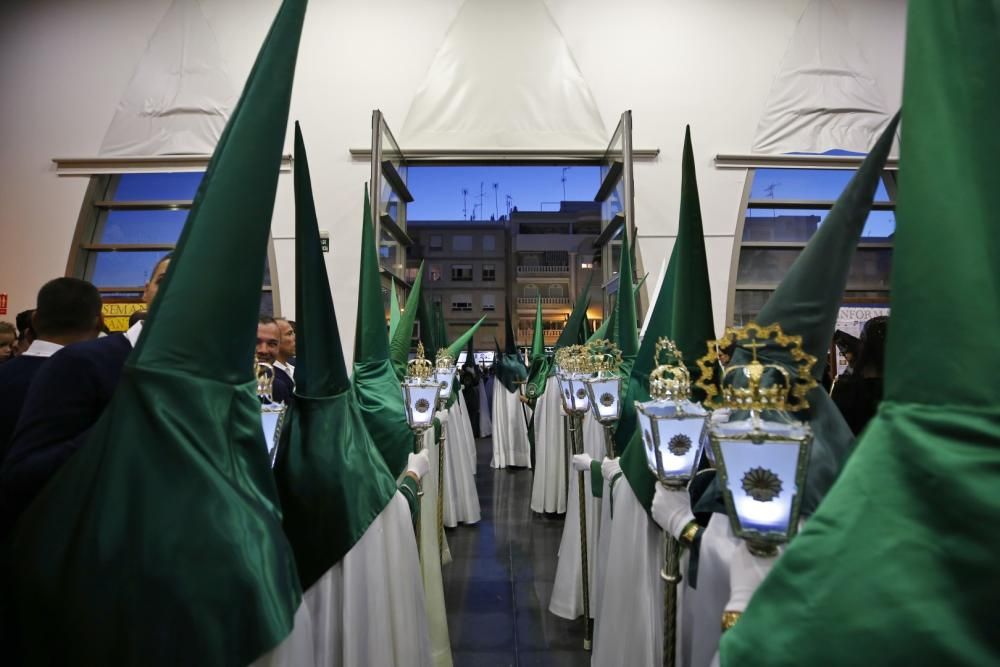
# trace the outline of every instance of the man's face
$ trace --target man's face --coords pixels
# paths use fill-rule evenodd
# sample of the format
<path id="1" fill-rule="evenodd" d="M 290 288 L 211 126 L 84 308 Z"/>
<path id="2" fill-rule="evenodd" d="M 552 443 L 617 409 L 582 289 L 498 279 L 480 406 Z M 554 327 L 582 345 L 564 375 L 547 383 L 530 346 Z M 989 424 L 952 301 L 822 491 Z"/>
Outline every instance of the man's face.
<path id="1" fill-rule="evenodd" d="M 278 357 L 281 361 L 286 362 L 296 355 L 296 340 L 295 333 L 288 321 L 278 318 L 277 322 L 280 332 L 280 345 Z"/>
<path id="2" fill-rule="evenodd" d="M 148 305 L 152 303 L 156 296 L 160 285 L 164 277 L 170 262 L 168 259 L 160 262 L 155 268 L 154 272 L 146 286 L 142 296 L 142 301 Z"/>
<path id="3" fill-rule="evenodd" d="M 14 352 L 14 345 L 16 338 L 13 333 L 0 333 L 0 362 L 5 361 L 12 357 Z"/>
<path id="4" fill-rule="evenodd" d="M 269 323 L 267 324 L 258 324 L 257 333 L 256 356 L 259 361 L 269 363 L 273 363 L 277 356 L 281 339 L 281 335 L 277 323 Z"/>

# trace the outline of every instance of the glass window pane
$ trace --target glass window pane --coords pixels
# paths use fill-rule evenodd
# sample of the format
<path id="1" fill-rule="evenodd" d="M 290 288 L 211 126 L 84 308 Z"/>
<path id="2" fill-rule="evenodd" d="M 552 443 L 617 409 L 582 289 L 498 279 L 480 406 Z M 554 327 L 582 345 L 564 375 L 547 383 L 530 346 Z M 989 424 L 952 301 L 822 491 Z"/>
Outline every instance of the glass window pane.
<path id="1" fill-rule="evenodd" d="M 111 200 L 120 201 L 193 200 L 205 172 L 174 172 L 172 173 L 157 173 L 125 174 L 118 177 L 116 187 Z"/>
<path id="2" fill-rule="evenodd" d="M 91 259 L 91 267 L 87 279 L 98 287 L 121 286 L 135 286 L 144 285 L 148 280 L 157 262 L 168 251 L 144 251 L 138 252 L 110 251 L 94 252 Z"/>
<path id="3" fill-rule="evenodd" d="M 761 248 L 742 248 L 740 255 L 736 286 L 777 285 L 785 275 L 801 251 L 797 248 L 783 249 Z M 860 248 L 854 254 L 849 271 L 847 289 L 858 290 L 870 290 L 887 289 L 889 285 L 892 251 L 887 248 Z"/>
<path id="4" fill-rule="evenodd" d="M 850 170 L 810 169 L 756 169 L 750 199 L 819 200 L 836 200 L 856 171 Z M 889 201 L 889 196 L 881 179 L 876 194 L 876 201 Z"/>
<path id="5" fill-rule="evenodd" d="M 174 210 L 109 210 L 102 216 L 98 225 L 96 242 L 111 244 L 157 243 L 174 244 L 178 240 L 189 211 L 184 208 Z"/>
<path id="6" fill-rule="evenodd" d="M 823 209 L 767 209 L 756 208 L 748 210 L 742 237 L 742 241 L 806 242 L 811 238 L 829 212 Z M 871 211 L 862 234 L 862 240 L 870 242 L 890 242 L 895 232 L 895 211 Z"/>

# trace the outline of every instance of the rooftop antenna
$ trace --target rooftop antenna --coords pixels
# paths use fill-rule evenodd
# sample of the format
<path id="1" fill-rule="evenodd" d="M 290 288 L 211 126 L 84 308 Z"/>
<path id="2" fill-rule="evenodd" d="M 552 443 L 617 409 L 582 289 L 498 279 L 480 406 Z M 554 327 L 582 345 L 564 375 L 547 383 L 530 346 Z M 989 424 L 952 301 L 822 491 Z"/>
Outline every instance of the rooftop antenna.
<path id="1" fill-rule="evenodd" d="M 566 183 L 567 179 L 566 174 L 570 167 L 562 167 L 561 179 L 563 192 L 563 201 L 566 201 Z"/>
<path id="2" fill-rule="evenodd" d="M 505 200 L 507 212 L 507 219 L 509 220 L 511 215 L 512 203 L 512 198 L 510 194 L 505 194 Z"/>
<path id="3" fill-rule="evenodd" d="M 764 188 L 764 192 L 767 197 L 773 200 L 774 198 L 775 189 L 781 186 L 781 183 L 771 183 Z M 776 212 L 774 208 L 772 208 L 772 217 L 776 217 Z"/>
<path id="4" fill-rule="evenodd" d="M 495 201 L 495 218 L 499 218 L 498 203 L 498 193 L 499 183 L 495 182 L 491 184 L 494 191 Z"/>
<path id="5" fill-rule="evenodd" d="M 468 188 L 462 188 L 463 202 L 463 219 L 468 220 L 467 206 L 467 202 Z"/>

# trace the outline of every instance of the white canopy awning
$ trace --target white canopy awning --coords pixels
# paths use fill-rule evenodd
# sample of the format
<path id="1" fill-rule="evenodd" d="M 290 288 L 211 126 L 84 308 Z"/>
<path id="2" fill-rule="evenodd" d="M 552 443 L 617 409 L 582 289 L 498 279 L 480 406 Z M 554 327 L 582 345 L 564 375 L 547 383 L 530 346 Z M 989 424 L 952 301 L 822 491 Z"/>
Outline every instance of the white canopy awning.
<path id="1" fill-rule="evenodd" d="M 143 156 L 193 154 L 212 154 L 237 99 L 237 92 L 225 71 L 218 42 L 196 0 L 174 0 L 152 37 L 117 108 L 100 150 L 100 156 Z"/>

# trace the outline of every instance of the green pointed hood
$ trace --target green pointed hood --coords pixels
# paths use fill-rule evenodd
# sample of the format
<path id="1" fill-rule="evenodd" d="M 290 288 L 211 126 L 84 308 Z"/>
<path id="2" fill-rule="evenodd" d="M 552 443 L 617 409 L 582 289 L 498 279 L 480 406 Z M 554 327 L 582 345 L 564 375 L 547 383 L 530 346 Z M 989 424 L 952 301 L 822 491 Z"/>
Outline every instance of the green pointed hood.
<path id="1" fill-rule="evenodd" d="M 587 342 L 606 339 L 616 343 L 616 337 L 618 332 L 616 323 L 618 310 L 618 301 L 616 300 L 615 307 L 613 307 L 610 315 L 588 338 Z M 633 298 L 637 299 L 639 291 L 643 285 L 648 275 L 647 274 L 633 287 Z"/>
<path id="2" fill-rule="evenodd" d="M 475 333 L 486 318 L 485 314 L 471 327 L 466 331 L 455 341 L 449 345 L 447 349 L 449 356 L 457 360 L 460 353 L 467 345 L 471 345 Z"/>
<path id="3" fill-rule="evenodd" d="M 390 347 L 399 323 L 401 315 L 401 311 L 396 290 L 394 286 L 390 291 L 390 310 L 389 329 Z"/>
<path id="4" fill-rule="evenodd" d="M 508 392 L 515 393 L 519 391 L 518 383 L 527 378 L 527 370 L 523 361 L 517 351 L 509 305 L 505 305 L 505 312 L 506 342 L 503 354 L 499 355 L 496 365 L 496 378 Z"/>
<path id="5" fill-rule="evenodd" d="M 544 324 L 542 312 L 541 298 L 539 295 L 536 299 L 536 313 L 534 325 L 530 366 L 525 387 L 525 396 L 531 400 L 537 399 L 544 391 L 551 364 L 551 360 L 545 352 L 544 345 Z"/>
<path id="6" fill-rule="evenodd" d="M 532 350 L 531 355 L 532 361 L 539 357 L 544 356 L 545 352 L 544 347 L 544 324 L 541 301 L 541 296 L 536 296 L 536 313 L 534 323 L 532 343 Z"/>
<path id="7" fill-rule="evenodd" d="M 427 300 L 426 295 L 420 295 L 418 302 L 417 320 L 420 327 L 420 340 L 425 349 L 425 353 L 428 357 L 434 355 L 441 346 L 436 339 L 435 330 L 435 324 L 432 310 Z"/>
<path id="8" fill-rule="evenodd" d="M 407 299 L 405 310 L 400 314 L 395 332 L 390 336 L 390 355 L 397 377 L 401 382 L 405 375 L 408 358 L 411 346 L 413 325 L 418 316 L 422 299 L 422 282 L 424 266 L 422 262 Z M 432 354 L 437 350 L 429 350 L 426 354 Z"/>
<path id="9" fill-rule="evenodd" d="M 366 427 L 393 476 L 399 476 L 404 471 L 409 453 L 413 450 L 413 436 L 406 419 L 400 384 L 392 363 L 382 298 L 380 269 L 376 250 L 367 186 L 364 191 L 364 212 L 362 228 L 361 274 L 355 340 L 355 353 L 352 380 L 352 387 Z"/>
<path id="10" fill-rule="evenodd" d="M 615 436 L 615 450 L 622 453 L 622 469 L 635 495 L 646 508 L 650 509 L 655 487 L 655 478 L 649 471 L 636 427 L 635 401 L 649 401 L 648 385 L 649 377 L 655 367 L 655 345 L 660 337 L 667 336 L 676 342 L 693 377 L 698 378 L 696 360 L 706 353 L 708 340 L 715 338 L 708 269 L 690 129 L 686 127 L 682 161 L 682 175 L 678 233 L 664 277 L 659 287 L 648 325 L 629 377 L 621 418 Z"/>
<path id="11" fill-rule="evenodd" d="M 474 342 L 474 338 L 471 336 L 469 336 L 466 352 L 466 360 L 464 365 L 476 365 L 475 358 Z M 478 323 L 476 326 L 478 327 Z"/>
<path id="12" fill-rule="evenodd" d="M 279 10 L 202 180 L 168 271 L 137 346 L 125 364 L 116 392 L 83 446 L 51 480 L 21 518 L 13 534 L 8 569 L 14 590 L 8 602 L 22 624 L 20 638 L 26 664 L 129 665 L 169 666 L 192 663 L 244 667 L 282 641 L 290 631 L 301 595 L 293 554 L 284 535 L 261 424 L 252 366 L 260 293 L 298 49 L 306 1 L 286 0 Z M 204 345 L 190 345 L 193 330 L 205 332 Z"/>
<path id="13" fill-rule="evenodd" d="M 841 305 L 851 263 L 870 211 L 894 137 L 899 118 L 898 113 L 890 122 L 813 237 L 791 267 L 756 319 L 760 325 L 779 323 L 786 334 L 803 336 L 803 350 L 817 358 L 812 374 L 818 379 L 822 376 L 824 364 L 836 327 L 836 318 Z M 802 513 L 811 514 L 832 485 L 850 453 L 856 439 L 824 387 L 818 385 L 806 395 L 811 407 L 796 416 L 811 423 L 814 439 L 802 504 Z M 766 348 L 758 352 L 759 358 L 791 368 L 796 364 L 785 350 Z M 744 349 L 736 349 L 733 363 L 746 363 L 750 357 Z"/>
<path id="14" fill-rule="evenodd" d="M 888 335 L 883 400 L 839 477 L 803 531 L 796 536 L 757 591 L 740 621 L 722 636 L 721 655 L 723 666 L 853 664 L 888 665 L 985 665 L 995 663 L 1000 647 L 995 631 L 997 531 L 991 529 L 1000 518 L 1000 391 L 993 380 L 1000 356 L 990 334 L 1000 326 L 1000 270 L 993 200 L 1000 173 L 996 160 L 1000 142 L 995 123 L 1000 91 L 995 84 L 1000 58 L 1000 6 L 997 2 L 959 3 L 913 0 L 908 5 L 903 103 L 906 121 L 900 152 L 899 190 L 892 273 L 892 312 Z"/>
<path id="15" fill-rule="evenodd" d="M 632 252 L 630 247 L 629 252 L 622 252 L 616 304 L 617 311 L 616 322 L 617 331 L 615 335 L 616 342 L 621 350 L 623 360 L 622 369 L 623 373 L 629 373 L 634 362 L 639 348 L 635 294 L 632 288 L 634 279 L 632 267 Z"/>
<path id="16" fill-rule="evenodd" d="M 565 327 L 556 342 L 554 350 L 571 345 L 577 344 L 582 324 L 586 316 L 586 312 L 590 302 L 590 293 L 593 277 L 592 272 L 583 289 L 578 295 L 576 302 Z"/>
<path id="17" fill-rule="evenodd" d="M 300 129 L 296 123 L 294 168 L 296 211 L 296 258 L 297 350 L 296 399 L 286 413 L 274 472 L 283 511 L 283 526 L 294 551 L 302 589 L 308 589 L 353 547 L 396 492 L 394 479 L 367 432 L 351 392 L 320 239 L 305 148 Z"/>
<path id="18" fill-rule="evenodd" d="M 434 302 L 433 307 L 435 330 L 435 338 L 438 345 L 442 348 L 448 348 L 450 344 L 447 335 L 447 327 L 443 313 L 443 307 L 441 302 Z"/>
<path id="19" fill-rule="evenodd" d="M 381 273 L 374 235 L 374 229 L 367 185 L 364 190 L 364 210 L 363 214 L 359 293 L 356 325 L 354 363 L 383 360 L 389 358 L 389 341 L 383 303 Z"/>

